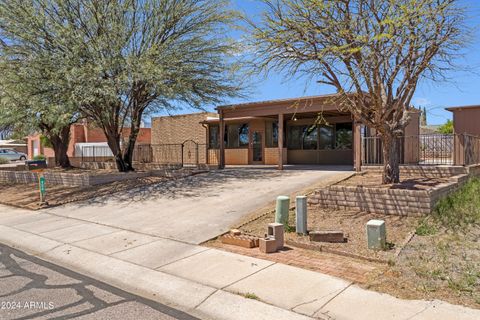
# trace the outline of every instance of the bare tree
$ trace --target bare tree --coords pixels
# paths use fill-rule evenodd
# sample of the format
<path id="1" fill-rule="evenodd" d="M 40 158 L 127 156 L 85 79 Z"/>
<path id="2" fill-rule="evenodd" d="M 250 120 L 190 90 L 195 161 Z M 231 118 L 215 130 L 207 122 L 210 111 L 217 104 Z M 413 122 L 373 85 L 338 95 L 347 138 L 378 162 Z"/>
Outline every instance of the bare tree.
<path id="1" fill-rule="evenodd" d="M 383 184 L 399 182 L 400 137 L 409 121 L 408 110 L 419 81 L 423 79 L 437 80 L 443 79 L 447 71 L 453 66 L 452 61 L 464 45 L 466 32 L 464 9 L 460 7 L 457 0 L 262 0 L 266 6 L 262 22 L 248 21 L 251 28 L 251 40 L 256 49 L 256 69 L 263 72 L 272 69 L 283 72 L 290 76 L 307 75 L 321 83 L 335 88 L 339 97 L 336 102 L 343 109 L 350 111 L 357 120 L 377 131 L 383 143 L 384 170 Z"/>

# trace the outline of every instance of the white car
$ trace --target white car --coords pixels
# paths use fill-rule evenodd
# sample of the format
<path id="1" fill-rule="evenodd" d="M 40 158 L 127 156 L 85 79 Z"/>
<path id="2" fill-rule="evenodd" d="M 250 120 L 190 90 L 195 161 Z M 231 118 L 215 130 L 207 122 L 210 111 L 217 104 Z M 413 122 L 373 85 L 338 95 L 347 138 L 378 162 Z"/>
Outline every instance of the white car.
<path id="1" fill-rule="evenodd" d="M 11 149 L 0 148 L 0 158 L 3 158 L 12 161 L 21 160 L 23 161 L 27 159 L 27 155 L 24 153 Z"/>

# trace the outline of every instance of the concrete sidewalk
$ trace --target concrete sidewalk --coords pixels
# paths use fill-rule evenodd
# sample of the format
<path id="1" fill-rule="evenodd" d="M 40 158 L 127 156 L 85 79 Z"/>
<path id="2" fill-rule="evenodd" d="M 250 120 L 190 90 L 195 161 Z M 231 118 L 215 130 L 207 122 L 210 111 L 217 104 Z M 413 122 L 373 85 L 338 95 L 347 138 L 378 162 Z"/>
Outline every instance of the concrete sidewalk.
<path id="1" fill-rule="evenodd" d="M 120 288 L 181 310 L 203 319 L 353 319 L 357 320 L 368 319 L 450 319 L 469 320 L 480 319 L 480 310 L 475 310 L 438 301 L 403 300 L 387 295 L 365 290 L 341 279 L 285 265 L 165 238 L 130 231 L 81 220 L 8 208 L 0 206 L 0 242 Z M 259 300 L 245 298 L 246 294 Z"/>

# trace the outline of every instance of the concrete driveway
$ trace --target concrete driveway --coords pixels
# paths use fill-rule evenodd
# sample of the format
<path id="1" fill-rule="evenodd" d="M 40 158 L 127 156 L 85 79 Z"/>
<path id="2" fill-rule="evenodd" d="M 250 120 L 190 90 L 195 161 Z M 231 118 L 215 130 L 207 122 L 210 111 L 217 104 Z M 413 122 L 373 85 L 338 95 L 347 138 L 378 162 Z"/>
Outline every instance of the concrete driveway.
<path id="1" fill-rule="evenodd" d="M 194 244 L 198 244 L 221 234 L 252 211 L 273 202 L 278 195 L 290 194 L 315 184 L 344 176 L 352 168 L 346 167 L 325 167 L 291 166 L 282 172 L 271 168 L 230 168 L 223 170 L 216 170 L 183 179 L 173 180 L 151 186 L 134 189 L 108 197 L 95 198 L 90 201 L 75 203 L 46 210 L 43 212 L 73 218 L 142 233 Z"/>

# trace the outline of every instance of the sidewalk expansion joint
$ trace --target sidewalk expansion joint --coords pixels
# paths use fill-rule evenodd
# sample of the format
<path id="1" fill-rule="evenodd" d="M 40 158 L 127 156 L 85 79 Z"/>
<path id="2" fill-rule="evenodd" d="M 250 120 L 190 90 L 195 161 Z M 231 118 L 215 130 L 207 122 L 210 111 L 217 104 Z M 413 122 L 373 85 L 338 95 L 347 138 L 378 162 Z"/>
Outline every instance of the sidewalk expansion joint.
<path id="1" fill-rule="evenodd" d="M 327 301 L 320 307 L 314 312 L 312 316 L 314 317 L 324 308 L 332 301 L 344 292 L 353 285 L 353 283 L 349 283 L 346 287 L 341 290 L 331 298 Z"/>
<path id="2" fill-rule="evenodd" d="M 219 289 L 217 289 L 214 291 L 206 297 L 192 309 L 196 309 L 198 308 L 205 302 L 213 295 L 219 291 L 221 290 Z"/>
<path id="3" fill-rule="evenodd" d="M 192 254 L 175 260 L 164 264 L 154 268 L 154 270 L 157 270 L 164 267 L 172 264 L 189 258 L 205 252 L 210 250 L 213 248 L 210 248 L 204 247 L 204 250 L 199 251 Z"/>
<path id="4" fill-rule="evenodd" d="M 228 284 L 221 288 L 222 290 L 226 289 L 231 286 L 250 277 L 272 266 L 278 263 L 276 262 L 274 262 L 270 264 L 244 277 L 229 284 Z"/>

